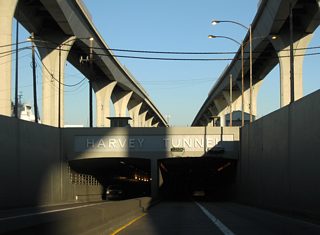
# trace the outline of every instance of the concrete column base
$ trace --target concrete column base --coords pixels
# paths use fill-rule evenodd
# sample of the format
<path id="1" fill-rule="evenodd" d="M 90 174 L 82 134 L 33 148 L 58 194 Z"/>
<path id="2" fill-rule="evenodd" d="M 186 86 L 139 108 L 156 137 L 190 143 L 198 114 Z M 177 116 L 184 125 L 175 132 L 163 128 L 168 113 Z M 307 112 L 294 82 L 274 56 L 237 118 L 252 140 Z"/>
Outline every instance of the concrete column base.
<path id="1" fill-rule="evenodd" d="M 290 67 L 290 46 L 289 33 L 287 32 L 280 35 L 277 40 L 272 41 L 274 47 L 278 52 L 279 61 L 280 69 L 280 107 L 286 106 L 290 103 L 291 97 Z M 294 57 L 294 100 L 300 99 L 303 95 L 303 80 L 302 76 L 303 72 L 303 67 L 304 55 L 306 50 L 302 48 L 307 48 L 308 45 L 312 38 L 313 34 L 307 34 L 309 35 L 302 36 L 296 35 L 295 41 L 293 45 L 294 51 L 294 55 L 301 55 Z"/>
<path id="2" fill-rule="evenodd" d="M 131 99 L 128 104 L 128 110 L 129 114 L 132 119 L 131 122 L 131 126 L 134 127 L 140 127 L 139 118 L 139 112 L 141 108 L 142 104 L 142 102 L 135 101 L 134 99 Z"/>
<path id="3" fill-rule="evenodd" d="M 60 93 L 60 124 L 63 128 L 64 122 L 64 74 L 65 66 L 67 58 L 72 46 L 76 39 L 76 37 L 74 36 L 66 38 L 60 35 L 55 35 L 47 35 L 45 40 L 36 35 L 35 36 L 35 43 L 38 47 L 38 50 L 41 56 L 43 67 L 42 79 L 43 83 L 42 90 L 42 115 L 41 119 L 42 123 L 48 125 L 57 127 L 59 120 L 59 91 Z M 59 88 L 59 79 L 60 81 L 60 91 Z"/>
<path id="4" fill-rule="evenodd" d="M 120 92 L 116 91 L 112 94 L 111 98 L 113 102 L 115 110 L 115 116 L 118 117 L 126 117 L 127 115 L 127 113 L 126 113 L 129 101 L 133 93 L 132 91 L 128 92 Z"/>
<path id="5" fill-rule="evenodd" d="M 0 115 L 11 116 L 12 113 L 11 108 L 11 93 L 12 61 L 12 55 L 9 53 L 8 55 L 0 57 Z M 0 0 L 0 27 L 1 31 L 0 38 L 0 45 L 8 45 L 12 44 L 12 28 L 13 18 L 18 0 Z M 12 46 L 5 47 L 0 47 L 0 53 L 2 54 L 12 50 Z"/>
<path id="6" fill-rule="evenodd" d="M 110 117 L 110 102 L 113 90 L 117 83 L 118 82 L 112 81 L 114 82 L 108 82 L 101 80 L 97 81 L 93 81 L 92 85 L 96 95 L 96 113 L 97 111 L 96 120 L 97 118 L 96 123 L 97 127 L 111 127 L 110 120 L 107 118 Z"/>

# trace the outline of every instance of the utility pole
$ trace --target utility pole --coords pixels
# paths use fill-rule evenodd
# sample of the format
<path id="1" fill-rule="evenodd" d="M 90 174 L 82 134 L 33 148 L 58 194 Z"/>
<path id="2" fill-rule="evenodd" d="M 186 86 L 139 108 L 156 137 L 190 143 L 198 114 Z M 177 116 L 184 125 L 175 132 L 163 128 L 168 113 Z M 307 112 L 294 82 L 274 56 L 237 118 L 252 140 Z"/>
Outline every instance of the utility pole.
<path id="1" fill-rule="evenodd" d="M 61 128 L 61 45 L 59 45 L 59 62 L 58 71 L 59 75 L 57 76 L 59 76 L 58 83 L 59 81 L 58 88 L 59 91 L 58 96 L 58 128 Z"/>
<path id="2" fill-rule="evenodd" d="M 290 92 L 291 94 L 290 99 L 290 103 L 293 103 L 295 99 L 294 94 L 295 89 L 294 78 L 294 63 L 293 46 L 293 18 L 292 3 L 289 4 L 290 18 Z"/>
<path id="3" fill-rule="evenodd" d="M 16 21 L 16 55 L 15 72 L 15 99 L 14 114 L 15 118 L 18 118 L 18 104 L 19 106 L 18 97 L 18 55 L 19 47 L 18 43 L 19 39 L 19 23 L 17 19 Z"/>
<path id="4" fill-rule="evenodd" d="M 231 128 L 233 120 L 232 115 L 232 111 L 233 113 L 232 108 L 232 98 L 233 100 L 232 95 L 232 74 L 230 74 L 230 83 L 229 81 L 230 85 L 230 89 L 229 94 L 230 92 L 229 97 L 230 95 L 229 104 L 230 109 L 229 122 L 230 122 L 229 125 Z"/>
<path id="5" fill-rule="evenodd" d="M 38 114 L 37 97 L 36 80 L 36 71 L 35 56 L 35 52 L 34 37 L 34 33 L 31 33 L 32 51 L 32 61 L 33 79 L 33 96 L 34 102 L 35 118 L 35 122 L 38 123 Z"/>
<path id="6" fill-rule="evenodd" d="M 252 100 L 253 90 L 252 85 L 253 79 L 252 75 L 253 76 L 252 66 L 253 66 L 252 49 L 252 25 L 250 25 L 249 28 L 249 39 L 250 49 L 249 47 L 250 53 L 250 80 L 249 84 L 250 88 L 250 104 L 249 108 L 250 112 L 250 124 L 253 120 L 252 113 Z"/>
<path id="7" fill-rule="evenodd" d="M 92 88 L 92 83 L 91 79 L 89 79 L 89 115 L 90 125 L 89 125 L 92 129 L 93 125 L 93 107 Z M 89 39 L 90 43 L 90 48 L 89 61 L 91 73 L 93 74 L 92 68 L 93 60 L 93 41 L 94 39 L 92 37 Z"/>

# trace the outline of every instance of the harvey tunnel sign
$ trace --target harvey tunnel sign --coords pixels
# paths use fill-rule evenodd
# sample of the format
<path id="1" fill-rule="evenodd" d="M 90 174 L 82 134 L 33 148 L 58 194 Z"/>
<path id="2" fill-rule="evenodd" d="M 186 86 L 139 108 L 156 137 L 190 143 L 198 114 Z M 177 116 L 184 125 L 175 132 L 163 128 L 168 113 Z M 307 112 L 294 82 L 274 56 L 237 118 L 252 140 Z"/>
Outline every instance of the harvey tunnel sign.
<path id="1" fill-rule="evenodd" d="M 208 136 L 200 135 L 181 135 L 159 136 L 120 136 L 76 136 L 75 138 L 74 147 L 76 152 L 120 152 L 124 151 L 141 152 L 161 152 L 172 151 L 172 149 L 182 149 L 189 152 L 196 151 L 204 151 L 215 147 L 216 145 L 223 146 L 228 149 L 232 150 L 232 147 L 233 135 L 206 135 Z"/>

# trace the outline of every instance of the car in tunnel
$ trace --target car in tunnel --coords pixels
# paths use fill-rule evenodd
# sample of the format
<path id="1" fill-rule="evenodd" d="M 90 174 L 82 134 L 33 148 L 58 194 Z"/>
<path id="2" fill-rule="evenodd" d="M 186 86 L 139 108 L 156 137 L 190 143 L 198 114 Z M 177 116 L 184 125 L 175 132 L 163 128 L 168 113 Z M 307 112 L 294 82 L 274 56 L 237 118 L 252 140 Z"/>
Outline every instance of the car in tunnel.
<path id="1" fill-rule="evenodd" d="M 106 198 L 109 200 L 117 200 L 124 199 L 125 197 L 125 192 L 122 186 L 118 185 L 110 185 L 107 187 L 106 194 Z"/>

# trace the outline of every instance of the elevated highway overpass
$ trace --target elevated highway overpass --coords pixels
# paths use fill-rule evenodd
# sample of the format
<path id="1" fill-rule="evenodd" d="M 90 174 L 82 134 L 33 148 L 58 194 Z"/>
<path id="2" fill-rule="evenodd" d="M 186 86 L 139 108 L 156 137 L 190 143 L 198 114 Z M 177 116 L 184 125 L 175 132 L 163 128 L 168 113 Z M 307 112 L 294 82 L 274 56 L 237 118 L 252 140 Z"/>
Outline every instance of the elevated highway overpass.
<path id="1" fill-rule="evenodd" d="M 79 206 L 76 212 L 73 208 L 52 209 L 54 212 L 43 211 L 45 205 L 77 204 L 82 201 L 100 200 L 104 192 L 102 187 L 110 184 L 110 177 L 130 173 L 129 169 L 139 169 L 152 179 L 152 190 L 155 197 L 162 179 L 170 182 L 171 190 L 190 185 L 204 187 L 206 180 L 215 187 L 220 183 L 232 189 L 230 195 L 240 202 L 252 205 L 319 220 L 320 214 L 318 181 L 319 177 L 319 109 L 320 95 L 319 91 L 242 128 L 239 134 L 239 127 L 208 127 L 208 115 L 218 115 L 223 113 L 223 102 L 213 100 L 215 107 L 208 106 L 210 113 L 204 113 L 204 119 L 199 119 L 199 125 L 204 127 L 179 128 L 56 128 L 55 120 L 49 125 L 40 125 L 0 115 L 0 175 L 3 185 L 0 195 L 0 210 L 6 216 L 0 217 L 0 223 L 9 225 L 13 234 L 17 228 L 24 234 L 31 227 L 39 232 L 45 227 L 51 232 L 59 226 L 70 233 L 71 229 L 87 229 L 113 222 L 115 217 L 122 221 L 124 214 L 143 209 L 150 200 L 135 199 L 118 203 Z M 22 1 L 34 16 L 39 14 L 39 27 L 25 26 L 36 33 L 36 42 L 45 64 L 57 75 L 56 54 L 56 41 L 60 42 L 62 55 L 74 65 L 81 55 L 86 59 L 90 46 L 91 26 L 82 34 L 66 36 L 72 21 L 76 28 L 90 19 L 79 17 L 86 13 L 84 8 L 78 12 L 72 13 L 68 9 L 74 8 L 79 10 L 82 6 L 73 1 Z M 113 57 L 99 57 L 100 44 L 94 46 L 92 64 L 82 64 L 78 69 L 88 76 L 102 104 L 105 97 L 111 98 L 120 114 L 127 107 L 128 111 L 146 120 L 150 114 L 147 110 L 148 105 L 139 102 L 141 97 L 131 103 L 131 98 L 136 96 L 135 91 L 127 88 L 134 88 L 134 81 L 125 80 L 127 75 Z M 298 223 L 294 220 L 279 222 L 279 216 L 262 215 L 261 211 L 243 210 L 243 206 L 212 204 L 203 205 L 211 212 L 218 213 L 218 218 L 226 222 L 235 233 L 251 234 L 242 230 L 244 222 L 252 234 L 267 230 L 266 233 L 283 232 L 283 224 L 295 231 L 311 231 L 317 234 L 319 229 L 307 230 L 305 222 Z M 172 224 L 173 232 L 181 231 L 182 219 L 187 232 L 192 228 L 196 234 L 208 225 L 203 221 L 210 221 L 197 211 L 196 204 L 191 206 L 186 203 L 165 204 L 154 212 L 149 212 L 147 222 L 161 222 L 142 226 L 139 231 L 162 232 L 165 224 Z M 260 9 L 257 17 L 278 15 L 281 22 L 280 9 L 285 9 L 286 1 L 262 1 L 262 5 L 269 6 L 272 14 Z M 292 1 L 297 12 L 307 10 L 315 20 L 317 14 L 311 14 L 315 1 Z M 222 94 L 225 100 L 228 81 L 222 77 L 212 91 L 212 98 L 218 98 L 213 94 Z M 42 28 L 57 18 L 65 19 L 54 24 L 56 29 L 52 31 L 52 37 L 47 38 Z M 260 72 L 271 70 L 272 64 L 278 61 L 272 57 L 267 57 L 268 63 L 261 65 Z M 227 79 L 229 70 L 240 72 L 235 59 L 224 73 Z M 257 48 L 264 45 L 266 38 L 254 42 L 255 54 L 261 52 Z M 107 75 L 114 79 L 106 82 L 95 79 L 95 75 Z M 286 35 L 285 28 L 287 20 L 283 20 L 282 28 L 275 32 Z M 266 50 L 259 58 L 255 58 L 255 67 L 263 60 Z M 34 211 L 17 215 L 12 212 L 24 211 L 30 208 Z M 103 43 L 96 34 L 93 43 Z M 213 230 L 209 228 L 207 233 L 220 232 L 217 228 Z M 51 5 L 54 10 L 49 12 L 45 6 Z M 301 37 L 301 43 L 308 41 L 307 37 Z M 4 24 L 8 18 L 0 19 L 0 24 Z M 255 77 L 255 89 L 259 83 L 259 79 Z M 255 23 L 254 32 L 257 32 L 259 23 Z M 5 6 L 12 6 L 5 1 L 0 1 L 0 5 L 5 2 Z M 281 62 L 286 63 L 285 57 L 279 57 Z M 29 12 L 21 12 L 21 22 L 24 13 L 28 16 Z M 107 108 L 99 113 L 104 117 Z M 313 21 L 307 21 L 312 29 Z M 296 48 L 299 49 L 300 43 L 295 43 Z M 149 123 L 156 125 L 153 118 Z M 263 28 L 273 26 L 267 23 Z M 233 74 L 235 79 L 239 80 L 239 76 Z M 5 12 L 1 12 L 0 16 L 6 16 Z M 101 126 L 109 124 L 101 121 Z M 196 215 L 196 224 L 192 215 Z M 75 235 L 81 233 L 73 230 Z M 246 64 L 246 75 L 249 70 Z M 13 213 L 8 217 L 6 212 Z"/>
<path id="2" fill-rule="evenodd" d="M 117 59 L 95 27 L 89 13 L 86 9 L 84 3 L 80 0 L 57 1 L 45 0 L 10 1 L 0 0 L 0 6 L 1 16 L 0 27 L 3 33 L 0 37 L 0 45 L 10 45 L 12 41 L 12 20 L 14 16 L 30 33 L 34 33 L 34 40 L 42 61 L 43 86 L 42 91 L 43 103 L 41 119 L 42 123 L 53 126 L 58 126 L 59 112 L 61 125 L 63 127 L 64 107 L 64 65 L 68 61 L 88 79 L 96 95 L 96 123 L 97 127 L 110 126 L 110 107 L 110 99 L 114 105 L 115 117 L 127 117 L 127 112 L 131 119 L 131 126 L 144 127 L 167 126 L 166 120 L 151 100 L 148 94 L 138 82 Z M 2 90 L 0 94 L 0 114 L 11 116 L 11 63 L 2 63 L 3 58 L 0 58 L 0 71 L 4 71 L 0 84 Z M 0 52 L 7 52 L 9 47 L 1 47 Z M 60 94 L 60 111 L 59 108 L 59 90 Z M 61 82 L 61 89 L 57 88 Z"/>
<path id="3" fill-rule="evenodd" d="M 229 78 L 232 74 L 232 117 L 241 123 L 241 118 L 238 114 L 242 109 L 242 104 L 245 113 L 244 120 L 248 121 L 250 112 L 250 105 L 251 105 L 253 118 L 257 115 L 257 96 L 263 80 L 278 63 L 280 67 L 280 106 L 282 107 L 289 104 L 290 100 L 290 34 L 289 25 L 290 14 L 289 4 L 292 4 L 293 22 L 294 73 L 294 99 L 297 100 L 303 96 L 302 75 L 303 61 L 307 46 L 320 22 L 320 13 L 319 2 L 315 0 L 262 0 L 260 4 L 256 15 L 251 25 L 252 31 L 252 104 L 250 104 L 250 75 L 249 30 L 243 40 L 244 48 L 244 105 L 242 102 L 242 85 L 241 46 L 229 66 L 228 65 L 210 91 L 207 98 L 196 115 L 191 126 L 197 126 L 212 125 L 213 119 L 210 117 L 215 116 L 220 118 L 222 126 L 226 125 L 226 119 L 230 119 L 230 110 L 229 106 L 230 100 L 230 85 Z"/>

